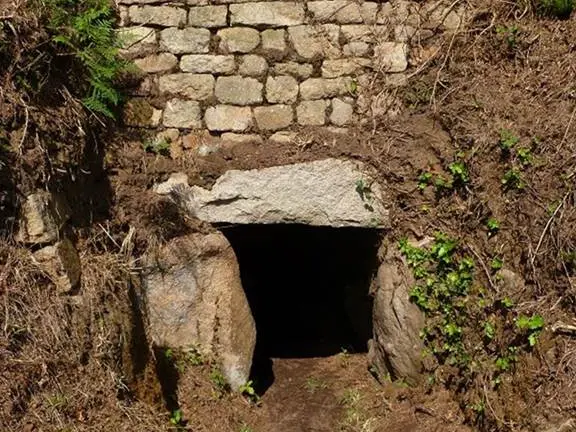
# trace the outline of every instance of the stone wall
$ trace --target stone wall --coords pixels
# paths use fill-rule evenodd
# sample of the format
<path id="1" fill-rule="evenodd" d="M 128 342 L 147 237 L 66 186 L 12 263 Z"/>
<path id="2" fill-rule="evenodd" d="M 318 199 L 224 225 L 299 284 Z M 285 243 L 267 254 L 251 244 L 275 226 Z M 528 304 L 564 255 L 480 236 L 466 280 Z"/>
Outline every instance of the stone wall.
<path id="1" fill-rule="evenodd" d="M 130 126 L 169 128 L 171 138 L 196 130 L 208 130 L 211 134 L 241 137 L 269 136 L 277 131 L 312 126 L 346 127 L 366 117 L 372 102 L 363 92 L 375 78 L 390 75 L 391 80 L 402 78 L 410 63 L 409 54 L 411 39 L 438 28 L 457 28 L 461 17 L 450 8 L 404 1 L 381 2 L 338 0 L 303 1 L 185 0 L 170 3 L 160 0 L 119 0 L 123 40 L 125 44 L 124 55 L 132 59 L 145 77 L 127 105 L 123 120 Z"/>

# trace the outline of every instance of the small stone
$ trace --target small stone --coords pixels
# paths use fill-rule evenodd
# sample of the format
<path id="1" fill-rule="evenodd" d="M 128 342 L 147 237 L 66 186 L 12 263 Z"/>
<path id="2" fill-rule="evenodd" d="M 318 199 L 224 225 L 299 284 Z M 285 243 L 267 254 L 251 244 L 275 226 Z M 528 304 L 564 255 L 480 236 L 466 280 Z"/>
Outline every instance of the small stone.
<path id="1" fill-rule="evenodd" d="M 198 27 L 205 27 L 209 28 L 216 27 L 223 27 L 227 25 L 227 16 L 228 8 L 225 6 L 203 6 L 199 7 L 194 7 L 190 8 L 188 18 L 188 25 Z"/>
<path id="2" fill-rule="evenodd" d="M 317 58 L 338 58 L 341 54 L 339 43 L 339 26 L 332 24 L 326 24 L 319 26 L 297 26 L 288 28 L 289 37 L 296 52 L 299 56 L 307 60 L 311 60 Z"/>
<path id="3" fill-rule="evenodd" d="M 307 79 L 312 75 L 313 71 L 313 66 L 310 64 L 304 64 L 293 62 L 288 62 L 286 63 L 277 63 L 273 65 L 273 72 L 278 75 L 291 75 L 297 78 L 302 79 Z"/>
<path id="4" fill-rule="evenodd" d="M 354 93 L 354 80 L 350 77 L 341 77 L 332 79 L 316 78 L 311 78 L 305 81 L 300 84 L 300 94 L 302 98 L 306 100 L 315 99 L 330 98 L 338 96 L 350 95 Z"/>
<path id="5" fill-rule="evenodd" d="M 370 46 L 368 43 L 359 41 L 353 41 L 343 46 L 343 54 L 350 57 L 357 56 L 363 56 L 368 55 L 370 50 Z"/>
<path id="6" fill-rule="evenodd" d="M 70 216 L 70 210 L 68 206 L 61 196 L 45 191 L 38 191 L 27 196 L 20 209 L 19 229 L 15 240 L 21 243 L 35 244 L 50 243 L 58 240 L 60 236 L 60 231 Z"/>
<path id="7" fill-rule="evenodd" d="M 265 58 L 257 55 L 247 55 L 242 58 L 239 70 L 240 75 L 251 76 L 262 76 L 267 72 L 268 68 L 268 64 Z"/>
<path id="8" fill-rule="evenodd" d="M 362 71 L 363 69 L 371 66 L 371 60 L 364 58 L 344 58 L 346 59 L 324 60 L 322 66 L 322 76 L 326 78 L 334 78 L 346 75 L 356 75 Z"/>
<path id="9" fill-rule="evenodd" d="M 262 50 L 266 55 L 278 60 L 284 57 L 287 53 L 286 34 L 285 30 L 282 29 L 278 30 L 269 29 L 261 32 L 262 46 Z"/>
<path id="10" fill-rule="evenodd" d="M 156 34 L 154 29 L 145 27 L 139 27 L 130 27 L 119 29 L 117 32 L 118 38 L 122 46 L 120 53 L 123 56 L 127 58 L 132 58 L 152 53 L 159 47 L 156 41 Z"/>
<path id="11" fill-rule="evenodd" d="M 269 103 L 292 103 L 296 102 L 298 94 L 298 83 L 292 76 L 279 76 L 275 77 L 269 76 L 266 82 L 266 98 Z"/>
<path id="12" fill-rule="evenodd" d="M 408 48 L 405 43 L 393 42 L 382 42 L 374 48 L 374 65 L 376 69 L 385 72 L 393 73 L 398 72 L 402 72 L 407 69 L 408 64 L 407 59 Z"/>
<path id="13" fill-rule="evenodd" d="M 174 190 L 182 186 L 187 187 L 189 186 L 189 182 L 188 177 L 185 173 L 179 172 L 170 175 L 168 179 L 162 183 L 158 183 L 154 184 L 152 189 L 154 193 L 161 195 L 168 195 Z"/>
<path id="14" fill-rule="evenodd" d="M 182 29 L 170 28 L 161 31 L 160 36 L 160 47 L 174 54 L 201 53 L 208 53 L 210 44 L 210 32 L 208 29 L 188 28 Z"/>
<path id="15" fill-rule="evenodd" d="M 316 100 L 314 101 L 304 101 L 299 104 L 297 108 L 297 113 L 298 123 L 301 125 L 320 126 L 325 124 L 326 100 Z"/>
<path id="16" fill-rule="evenodd" d="M 362 42 L 372 44 L 380 40 L 387 40 L 390 33 L 390 29 L 388 26 L 376 25 L 344 25 L 340 28 L 346 42 Z"/>
<path id="17" fill-rule="evenodd" d="M 253 122 L 252 117 L 252 110 L 248 107 L 239 107 L 227 105 L 217 105 L 217 106 L 206 108 L 205 121 L 208 129 L 212 131 L 244 131 L 250 128 Z"/>
<path id="18" fill-rule="evenodd" d="M 298 134 L 296 132 L 286 131 L 278 131 L 280 132 L 275 132 L 271 137 L 270 135 L 269 141 L 274 143 L 281 144 L 287 144 L 294 143 L 296 140 Z"/>
<path id="19" fill-rule="evenodd" d="M 176 159 L 182 156 L 183 152 L 182 143 L 179 130 L 174 128 L 170 128 L 159 132 L 155 138 L 154 145 L 158 146 L 160 143 L 169 144 L 169 151 L 171 159 Z"/>
<path id="20" fill-rule="evenodd" d="M 180 62 L 180 68 L 183 72 L 202 73 L 225 74 L 229 74 L 234 73 L 236 66 L 234 56 L 230 55 L 219 55 L 198 54 L 194 55 L 183 55 Z"/>
<path id="21" fill-rule="evenodd" d="M 170 71 L 172 69 L 177 66 L 178 62 L 177 58 L 173 54 L 169 53 L 161 53 L 159 54 L 154 54 L 141 59 L 134 60 L 134 64 L 142 71 L 146 73 L 154 73 Z"/>
<path id="22" fill-rule="evenodd" d="M 416 29 L 414 27 L 405 25 L 397 25 L 394 29 L 395 40 L 398 42 L 406 42 L 410 40 L 415 34 L 416 33 Z"/>
<path id="23" fill-rule="evenodd" d="M 353 105 L 346 102 L 340 99 L 334 98 L 336 99 L 332 99 L 332 111 L 330 117 L 330 122 L 334 124 L 339 126 L 343 126 L 351 123 L 353 114 Z"/>
<path id="24" fill-rule="evenodd" d="M 219 77 L 216 82 L 215 95 L 220 102 L 238 105 L 250 105 L 260 103 L 263 101 L 262 92 L 264 85 L 254 78 L 247 78 L 239 76 L 232 76 L 230 77 Z"/>
<path id="25" fill-rule="evenodd" d="M 215 80 L 212 75 L 208 74 L 176 73 L 178 74 L 173 74 L 161 76 L 159 80 L 159 89 L 162 94 L 169 94 L 178 95 L 189 99 L 202 101 L 212 98 Z"/>
<path id="26" fill-rule="evenodd" d="M 218 31 L 217 35 L 220 39 L 219 49 L 224 52 L 229 53 L 247 53 L 255 49 L 260 44 L 260 35 L 258 31 L 250 28 L 235 27 L 233 28 L 227 28 Z"/>
<path id="27" fill-rule="evenodd" d="M 162 112 L 156 109 L 144 98 L 134 98 L 127 101 L 124 106 L 123 113 L 123 121 L 125 125 L 135 127 L 155 127 L 159 125 Z"/>
<path id="28" fill-rule="evenodd" d="M 376 22 L 378 3 L 374 2 L 369 2 L 357 3 L 353 1 L 343 0 L 331 0 L 329 1 L 311 1 L 307 3 L 308 9 L 316 20 L 320 22 L 337 22 L 342 24 L 359 23 L 372 24 Z"/>
<path id="29" fill-rule="evenodd" d="M 153 25 L 168 27 L 175 27 L 184 26 L 186 23 L 186 10 L 180 8 L 164 6 L 131 6 L 129 9 L 129 15 L 131 22 L 136 24 Z"/>
<path id="30" fill-rule="evenodd" d="M 302 3 L 283 1 L 275 2 L 255 2 L 240 4 L 234 4 L 230 5 L 231 19 L 231 24 L 283 26 L 292 26 L 302 24 L 305 19 L 305 11 Z"/>
<path id="31" fill-rule="evenodd" d="M 291 106 L 285 105 L 272 105 L 268 106 L 258 107 L 254 108 L 254 115 L 257 125 L 262 130 L 276 130 L 285 128 L 291 125 L 293 121 L 293 111 Z"/>
<path id="32" fill-rule="evenodd" d="M 81 270 L 80 258 L 76 249 L 69 239 L 65 238 L 53 245 L 44 247 L 33 254 L 35 260 L 42 269 L 50 278 L 59 294 L 64 294 L 68 293 L 77 288 L 80 282 Z"/>
<path id="33" fill-rule="evenodd" d="M 223 144 L 229 147 L 239 144 L 244 144 L 255 143 L 260 144 L 264 141 L 260 135 L 252 134 L 240 134 L 227 132 L 222 134 L 221 137 Z"/>
<path id="34" fill-rule="evenodd" d="M 201 111 L 198 102 L 176 99 L 167 102 L 164 112 L 163 125 L 166 127 L 186 129 L 193 128 L 202 128 Z"/>

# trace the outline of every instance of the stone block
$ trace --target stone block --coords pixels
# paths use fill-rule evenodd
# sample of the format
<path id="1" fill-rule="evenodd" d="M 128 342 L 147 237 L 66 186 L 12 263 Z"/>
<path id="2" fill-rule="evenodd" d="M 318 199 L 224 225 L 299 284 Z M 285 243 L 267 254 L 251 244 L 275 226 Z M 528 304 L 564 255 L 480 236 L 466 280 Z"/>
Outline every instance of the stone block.
<path id="1" fill-rule="evenodd" d="M 287 53 L 286 35 L 286 31 L 282 29 L 275 30 L 273 29 L 269 29 L 261 32 L 262 48 L 263 52 L 268 56 L 278 60 L 284 57 Z"/>
<path id="2" fill-rule="evenodd" d="M 374 47 L 374 67 L 378 70 L 391 73 L 398 72 L 402 72 L 406 70 L 408 65 L 407 57 L 408 51 L 408 47 L 406 43 L 396 42 L 383 42 Z"/>
<path id="3" fill-rule="evenodd" d="M 373 44 L 383 40 L 388 40 L 391 33 L 390 27 L 378 25 L 342 25 L 340 29 L 345 41 L 348 42 L 363 42 Z"/>
<path id="4" fill-rule="evenodd" d="M 263 140 L 260 135 L 252 134 L 241 134 L 226 132 L 221 135 L 221 139 L 223 143 L 223 145 L 229 148 L 235 145 L 240 144 L 247 144 L 251 143 L 262 144 Z"/>
<path id="5" fill-rule="evenodd" d="M 354 109 L 353 107 L 353 103 L 350 103 L 341 99 L 336 98 L 332 99 L 331 106 L 332 110 L 330 116 L 330 122 L 338 126 L 343 126 L 351 123 L 352 121 Z"/>
<path id="6" fill-rule="evenodd" d="M 316 21 L 321 22 L 335 22 L 343 24 L 358 23 L 372 24 L 376 22 L 378 7 L 378 3 L 374 2 L 366 2 L 360 3 L 350 0 L 329 0 L 327 1 L 311 1 L 307 3 L 308 9 Z"/>
<path id="7" fill-rule="evenodd" d="M 273 73 L 279 75 L 290 75 L 295 77 L 299 79 L 307 79 L 312 75 L 313 71 L 313 67 L 311 64 L 291 62 L 284 63 L 277 63 L 273 65 Z"/>
<path id="8" fill-rule="evenodd" d="M 296 102 L 299 88 L 297 80 L 290 76 L 276 76 L 278 77 L 268 76 L 266 83 L 266 98 L 269 103 L 292 103 Z"/>
<path id="9" fill-rule="evenodd" d="M 318 58 L 336 58 L 341 55 L 341 51 L 339 43 L 339 26 L 332 24 L 325 24 L 320 26 L 297 26 L 288 28 L 289 38 L 297 54 L 301 57 L 307 60 L 312 60 Z"/>
<path id="10" fill-rule="evenodd" d="M 235 72 L 236 64 L 234 56 L 230 55 L 219 55 L 198 54 L 194 55 L 183 55 L 180 62 L 180 69 L 184 72 L 200 73 L 223 74 L 231 74 Z"/>
<path id="11" fill-rule="evenodd" d="M 118 38 L 122 47 L 120 54 L 127 58 L 132 58 L 152 53 L 156 51 L 158 47 L 155 30 L 153 28 L 143 27 L 128 27 L 117 30 Z"/>
<path id="12" fill-rule="evenodd" d="M 300 84 L 300 94 L 302 99 L 307 100 L 329 98 L 340 96 L 351 95 L 353 92 L 353 79 L 350 77 L 340 77 L 338 78 L 329 79 L 319 78 L 311 78 L 305 81 Z"/>
<path id="13" fill-rule="evenodd" d="M 283 1 L 276 1 L 272 2 L 254 2 L 230 5 L 231 21 L 232 25 L 236 24 L 251 25 L 256 26 L 260 25 L 275 26 L 292 26 L 304 23 L 305 17 L 305 12 L 303 3 Z"/>
<path id="14" fill-rule="evenodd" d="M 270 136 L 269 141 L 278 144 L 288 144 L 295 143 L 298 135 L 296 132 L 286 131 L 279 131 Z"/>
<path id="15" fill-rule="evenodd" d="M 124 125 L 135 127 L 155 127 L 159 125 L 162 114 L 161 110 L 155 108 L 144 98 L 134 98 L 128 100 L 124 105 L 122 116 Z"/>
<path id="16" fill-rule="evenodd" d="M 277 130 L 286 128 L 292 124 L 293 120 L 293 110 L 291 106 L 285 105 L 273 105 L 254 108 L 254 116 L 259 129 L 264 130 Z"/>
<path id="17" fill-rule="evenodd" d="M 81 274 L 81 267 L 80 258 L 77 251 L 72 243 L 65 238 L 53 245 L 44 247 L 33 254 L 34 259 L 39 266 L 49 277 L 54 284 L 58 293 L 63 294 L 69 293 L 79 286 Z"/>
<path id="18" fill-rule="evenodd" d="M 344 45 L 342 49 L 344 56 L 352 57 L 361 56 L 365 56 L 369 55 L 370 51 L 370 44 L 360 41 L 352 41 L 349 43 Z"/>
<path id="19" fill-rule="evenodd" d="M 222 51 L 228 53 L 247 53 L 255 49 L 260 44 L 260 35 L 258 31 L 254 29 L 241 27 L 235 27 L 233 28 L 228 28 L 218 31 L 217 35 L 220 39 L 219 48 Z"/>
<path id="20" fill-rule="evenodd" d="M 186 23 L 186 10 L 181 8 L 166 6 L 131 6 L 129 9 L 129 17 L 131 22 L 136 24 L 151 25 L 156 25 L 166 27 L 175 27 L 184 26 Z"/>
<path id="21" fill-rule="evenodd" d="M 60 231 L 70 216 L 70 210 L 63 197 L 44 191 L 40 190 L 27 196 L 20 209 L 19 228 L 16 236 L 16 240 L 21 243 L 36 244 L 50 243 L 58 240 L 60 236 Z"/>
<path id="22" fill-rule="evenodd" d="M 169 94 L 181 96 L 189 99 L 201 101 L 206 100 L 211 98 L 213 94 L 215 80 L 213 76 L 209 74 L 178 73 L 176 74 L 164 75 L 159 78 L 159 89 L 162 94 Z"/>
<path id="23" fill-rule="evenodd" d="M 161 49 L 168 51 L 174 54 L 179 54 L 208 53 L 210 45 L 210 32 L 208 29 L 188 28 L 183 29 L 169 28 L 161 31 L 160 36 L 160 45 Z"/>
<path id="24" fill-rule="evenodd" d="M 253 124 L 252 111 L 250 107 L 241 107 L 226 105 L 219 105 L 206 108 L 205 117 L 205 122 L 208 129 L 212 131 L 244 131 L 250 128 Z"/>
<path id="25" fill-rule="evenodd" d="M 202 121 L 201 110 L 198 102 L 178 99 L 175 99 L 168 101 L 165 107 L 163 117 L 163 125 L 170 128 L 189 129 L 202 127 Z"/>
<path id="26" fill-rule="evenodd" d="M 209 28 L 218 27 L 225 27 L 227 24 L 227 16 L 228 10 L 227 6 L 202 6 L 198 7 L 193 7 L 189 9 L 188 20 L 188 25 L 198 27 L 205 27 Z"/>
<path id="27" fill-rule="evenodd" d="M 173 54 L 169 53 L 160 53 L 151 55 L 144 58 L 134 60 L 134 64 L 142 71 L 146 73 L 153 73 L 166 72 L 171 70 L 177 66 L 178 62 L 177 58 Z"/>
<path id="28" fill-rule="evenodd" d="M 265 58 L 261 56 L 255 55 L 247 55 L 241 58 L 241 62 L 239 68 L 239 74 L 245 76 L 257 76 L 255 77 L 263 76 L 267 72 L 268 68 L 268 64 Z"/>
<path id="29" fill-rule="evenodd" d="M 251 105 L 261 103 L 263 100 L 263 84 L 253 78 L 249 78 L 238 76 L 233 76 L 229 77 L 219 77 L 216 81 L 215 93 L 217 100 L 225 104 L 244 105 Z"/>
<path id="30" fill-rule="evenodd" d="M 323 100 L 315 100 L 313 101 L 302 101 L 297 107 L 297 117 L 299 125 L 314 126 L 320 126 L 325 124 L 326 116 L 327 101 Z"/>
<path id="31" fill-rule="evenodd" d="M 362 73 L 365 68 L 369 68 L 372 64 L 371 60 L 366 58 L 343 58 L 345 59 L 324 60 L 322 64 L 322 76 L 326 78 L 334 78 L 346 75 L 357 75 Z"/>

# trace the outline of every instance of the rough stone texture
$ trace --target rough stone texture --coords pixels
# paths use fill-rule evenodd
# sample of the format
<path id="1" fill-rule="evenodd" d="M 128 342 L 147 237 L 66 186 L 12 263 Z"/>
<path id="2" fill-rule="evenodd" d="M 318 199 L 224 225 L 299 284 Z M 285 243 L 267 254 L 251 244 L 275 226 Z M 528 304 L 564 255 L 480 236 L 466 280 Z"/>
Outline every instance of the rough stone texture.
<path id="1" fill-rule="evenodd" d="M 165 127 L 178 128 L 202 128 L 202 121 L 201 110 L 198 102 L 184 100 L 174 99 L 166 103 L 163 118 L 163 124 Z"/>
<path id="2" fill-rule="evenodd" d="M 325 100 L 316 100 L 312 101 L 303 101 L 298 105 L 297 110 L 297 115 L 299 125 L 319 126 L 324 125 L 325 121 L 327 104 Z"/>
<path id="3" fill-rule="evenodd" d="M 231 24 L 285 26 L 290 26 L 302 24 L 305 18 L 305 11 L 302 3 L 283 1 L 277 1 L 273 2 L 258 2 L 230 5 L 231 20 Z"/>
<path id="4" fill-rule="evenodd" d="M 53 245 L 47 246 L 37 251 L 33 255 L 34 259 L 43 271 L 48 275 L 55 286 L 58 293 L 63 294 L 69 293 L 79 286 L 81 273 L 81 265 L 79 255 L 73 244 L 65 238 Z"/>
<path id="5" fill-rule="evenodd" d="M 408 48 L 405 43 L 389 42 L 383 42 L 376 46 L 375 49 L 374 61 L 376 69 L 386 72 L 402 72 L 407 69 L 408 64 L 407 59 Z"/>
<path id="6" fill-rule="evenodd" d="M 310 64 L 304 64 L 293 62 L 289 62 L 285 63 L 279 63 L 275 64 L 273 68 L 273 72 L 278 75 L 291 75 L 297 78 L 304 79 L 308 78 L 312 75 L 313 71 L 313 66 Z"/>
<path id="7" fill-rule="evenodd" d="M 390 29 L 388 26 L 360 25 L 342 25 L 340 28 L 342 35 L 347 42 L 362 42 L 372 44 L 374 44 L 382 40 L 387 40 Z"/>
<path id="8" fill-rule="evenodd" d="M 248 381 L 256 339 L 255 324 L 241 283 L 239 267 L 231 246 L 221 233 L 195 234 L 173 239 L 156 254 L 148 259 L 144 278 L 149 314 L 151 335 L 156 345 L 182 348 L 193 347 L 218 359 L 224 376 L 233 389 L 237 389 Z"/>
<path id="9" fill-rule="evenodd" d="M 217 105 L 217 106 L 207 108 L 205 115 L 205 121 L 209 130 L 214 131 L 244 131 L 250 128 L 253 122 L 251 109 L 248 107 L 239 107 L 227 105 Z"/>
<path id="10" fill-rule="evenodd" d="M 129 9 L 129 17 L 131 22 L 136 24 L 151 25 L 155 25 L 167 27 L 178 27 L 186 24 L 186 10 L 180 8 L 164 6 L 131 6 Z"/>
<path id="11" fill-rule="evenodd" d="M 268 64 L 265 58 L 257 55 L 247 55 L 242 58 L 238 71 L 240 75 L 249 76 L 255 76 L 259 77 L 265 75 L 268 69 Z"/>
<path id="12" fill-rule="evenodd" d="M 229 28 L 218 31 L 217 35 L 220 39 L 219 49 L 224 52 L 229 53 L 247 53 L 255 49 L 260 44 L 260 35 L 258 31 L 250 28 L 235 27 L 233 28 Z"/>
<path id="13" fill-rule="evenodd" d="M 326 78 L 334 78 L 346 75 L 356 75 L 362 72 L 364 68 L 370 67 L 372 63 L 370 59 L 364 58 L 345 58 L 347 59 L 324 60 L 322 67 L 322 76 Z"/>
<path id="14" fill-rule="evenodd" d="M 327 24 L 320 26 L 298 26 L 288 28 L 289 38 L 297 54 L 307 60 L 312 60 L 316 58 L 333 58 L 338 57 L 342 54 L 339 45 L 339 26 L 331 24 Z"/>
<path id="15" fill-rule="evenodd" d="M 257 170 L 242 171 L 232 170 L 227 172 L 216 181 L 210 191 L 197 186 L 177 189 L 182 204 L 191 215 L 205 221 L 214 223 L 218 222 L 252 224 L 297 223 L 317 226 L 385 228 L 389 226 L 389 214 L 385 205 L 386 201 L 379 184 L 372 181 L 373 177 L 369 169 L 359 162 L 348 160 L 327 159 L 319 161 L 274 167 Z M 356 190 L 356 183 L 360 179 L 371 185 L 371 198 L 367 203 Z"/>
<path id="16" fill-rule="evenodd" d="M 270 136 L 269 141 L 274 143 L 285 144 L 294 143 L 297 138 L 297 133 L 295 132 L 283 131 L 279 131 Z"/>
<path id="17" fill-rule="evenodd" d="M 178 65 L 178 61 L 176 57 L 172 54 L 168 53 L 162 53 L 160 54 L 154 54 L 141 59 L 134 60 L 134 64 L 142 71 L 146 73 L 153 73 L 166 72 L 171 70 Z"/>
<path id="18" fill-rule="evenodd" d="M 134 98 L 128 100 L 125 104 L 123 109 L 122 116 L 124 124 L 128 126 L 141 127 L 155 127 L 159 125 L 162 114 L 161 110 L 155 108 L 144 98 Z"/>
<path id="19" fill-rule="evenodd" d="M 234 55 L 220 55 L 199 54 L 195 55 L 183 55 L 180 62 L 180 68 L 183 72 L 202 73 L 225 74 L 231 74 L 235 72 L 236 66 Z"/>
<path id="20" fill-rule="evenodd" d="M 263 52 L 267 55 L 275 59 L 281 59 L 287 54 L 286 34 L 285 30 L 281 29 L 277 30 L 268 29 L 261 33 L 262 47 Z"/>
<path id="21" fill-rule="evenodd" d="M 170 94 L 182 96 L 194 100 L 206 100 L 212 97 L 213 93 L 215 78 L 209 74 L 178 73 L 178 74 L 165 75 L 159 78 L 159 84 L 160 92 L 166 94 Z"/>
<path id="22" fill-rule="evenodd" d="M 292 103 L 296 102 L 299 88 L 297 80 L 290 76 L 278 76 L 276 77 L 268 77 L 266 84 L 266 98 L 269 103 Z"/>
<path id="23" fill-rule="evenodd" d="M 154 52 L 158 46 L 156 39 L 156 34 L 154 29 L 145 27 L 126 27 L 118 30 L 118 37 L 122 45 L 122 49 L 120 50 L 120 54 L 128 58 L 145 55 Z"/>
<path id="24" fill-rule="evenodd" d="M 285 128 L 292 124 L 293 118 L 293 110 L 291 106 L 285 105 L 272 105 L 270 106 L 258 107 L 254 108 L 254 116 L 259 129 L 264 130 L 277 130 Z"/>
<path id="25" fill-rule="evenodd" d="M 206 29 L 188 28 L 182 29 L 170 28 L 161 31 L 160 36 L 160 47 L 164 50 L 169 51 L 174 54 L 201 53 L 209 53 L 210 37 L 210 31 Z"/>
<path id="26" fill-rule="evenodd" d="M 425 327 L 424 316 L 417 306 L 410 301 L 409 294 L 415 283 L 411 270 L 395 248 L 392 245 L 386 253 L 383 261 L 378 270 L 374 295 L 373 316 L 373 338 L 370 348 L 371 361 L 378 371 L 383 374 L 390 373 L 393 378 L 407 380 L 410 384 L 418 381 L 421 370 L 421 354 L 423 347 L 419 332 Z"/>
<path id="27" fill-rule="evenodd" d="M 194 7 L 190 8 L 188 18 L 188 23 L 190 26 L 201 27 L 206 27 L 210 28 L 215 27 L 225 27 L 227 23 L 227 16 L 228 8 L 225 6 L 202 6 L 200 7 Z"/>
<path id="28" fill-rule="evenodd" d="M 370 50 L 370 44 L 366 42 L 358 41 L 351 41 L 351 42 L 343 46 L 343 55 L 352 57 L 357 56 L 364 56 L 369 54 Z"/>
<path id="29" fill-rule="evenodd" d="M 331 105 L 332 111 L 330 117 L 330 122 L 334 124 L 339 126 L 343 126 L 351 123 L 353 117 L 353 113 L 354 109 L 352 104 L 344 101 L 340 99 L 334 98 Z"/>
<path id="30" fill-rule="evenodd" d="M 17 242 L 31 244 L 42 244 L 54 242 L 58 240 L 60 236 L 60 231 L 69 217 L 70 213 L 70 209 L 61 196 L 45 191 L 38 191 L 27 196 L 22 205 L 20 210 L 19 229 L 15 237 Z"/>
<path id="31" fill-rule="evenodd" d="M 331 79 L 315 78 L 311 78 L 305 81 L 300 84 L 300 94 L 302 99 L 308 100 L 313 99 L 330 98 L 338 96 L 349 95 L 353 92 L 353 79 L 350 77 L 342 77 Z"/>
<path id="32" fill-rule="evenodd" d="M 252 143 L 256 143 L 260 144 L 264 141 L 260 135 L 252 134 L 240 134 L 227 132 L 221 135 L 221 139 L 224 145 L 230 145 Z"/>
<path id="33" fill-rule="evenodd" d="M 328 1 L 311 1 L 307 3 L 308 10 L 312 13 L 313 17 L 320 22 L 336 22 L 344 24 L 353 23 L 359 23 L 372 24 L 376 22 L 378 3 L 372 2 L 367 2 L 359 3 L 349 0 L 332 0 Z"/>
<path id="34" fill-rule="evenodd" d="M 219 77 L 216 82 L 215 93 L 216 97 L 220 102 L 238 105 L 248 105 L 260 103 L 263 101 L 262 92 L 263 88 L 263 84 L 253 78 L 247 78 L 239 76 L 233 76 L 229 77 Z"/>

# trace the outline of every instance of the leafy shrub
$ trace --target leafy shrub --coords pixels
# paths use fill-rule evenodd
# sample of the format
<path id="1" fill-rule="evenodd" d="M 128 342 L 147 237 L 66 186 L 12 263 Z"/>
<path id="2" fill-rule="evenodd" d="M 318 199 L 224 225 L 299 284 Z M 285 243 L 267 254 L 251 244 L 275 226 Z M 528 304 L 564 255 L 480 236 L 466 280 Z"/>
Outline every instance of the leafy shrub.
<path id="1" fill-rule="evenodd" d="M 550 16 L 553 16 L 561 19 L 565 19 L 569 18 L 574 8 L 574 0 L 536 0 L 536 6 L 540 13 Z"/>

